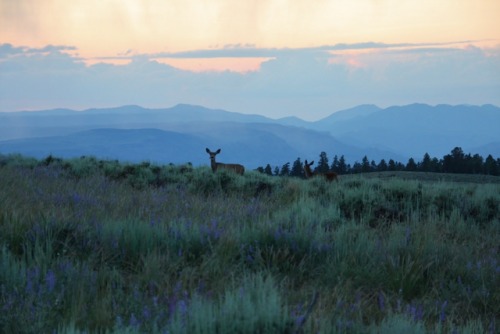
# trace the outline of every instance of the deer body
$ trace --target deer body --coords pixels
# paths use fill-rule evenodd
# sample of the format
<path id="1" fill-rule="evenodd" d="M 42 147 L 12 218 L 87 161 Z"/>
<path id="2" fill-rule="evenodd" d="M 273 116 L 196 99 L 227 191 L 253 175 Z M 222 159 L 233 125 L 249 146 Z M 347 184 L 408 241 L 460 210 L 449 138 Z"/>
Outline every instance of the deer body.
<path id="1" fill-rule="evenodd" d="M 214 173 L 218 170 L 220 169 L 224 169 L 232 171 L 240 175 L 244 175 L 244 166 L 243 166 L 239 164 L 230 164 L 220 163 L 216 162 L 215 156 L 221 152 L 220 148 L 217 151 L 213 152 L 206 148 L 206 152 L 210 155 L 211 165 L 211 167 Z"/>
<path id="2" fill-rule="evenodd" d="M 304 168 L 304 172 L 306 179 L 308 179 L 315 176 L 320 176 L 324 177 L 327 181 L 331 182 L 332 181 L 338 181 L 338 177 L 337 173 L 331 171 L 324 173 L 316 173 L 311 170 L 311 166 L 315 163 L 312 160 L 309 164 L 306 159 L 305 161 Z"/>

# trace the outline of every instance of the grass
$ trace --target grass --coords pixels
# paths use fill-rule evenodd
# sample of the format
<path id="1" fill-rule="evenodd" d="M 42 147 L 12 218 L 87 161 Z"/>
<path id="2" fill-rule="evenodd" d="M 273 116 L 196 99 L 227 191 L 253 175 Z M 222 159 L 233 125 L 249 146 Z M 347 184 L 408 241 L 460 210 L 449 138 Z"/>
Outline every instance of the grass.
<path id="1" fill-rule="evenodd" d="M 214 174 L 208 167 L 162 166 L 101 161 L 91 157 L 67 160 L 50 157 L 40 161 L 17 156 L 0 156 L 0 332 L 19 333 L 48 332 L 72 333 L 91 332 L 114 333 L 310 333 L 478 333 L 498 331 L 500 308 L 499 276 L 500 186 L 497 178 L 451 179 L 444 174 L 402 173 L 341 176 L 339 183 L 330 184 L 321 179 L 307 180 L 271 177 L 253 171 L 240 176 L 225 172 Z"/>

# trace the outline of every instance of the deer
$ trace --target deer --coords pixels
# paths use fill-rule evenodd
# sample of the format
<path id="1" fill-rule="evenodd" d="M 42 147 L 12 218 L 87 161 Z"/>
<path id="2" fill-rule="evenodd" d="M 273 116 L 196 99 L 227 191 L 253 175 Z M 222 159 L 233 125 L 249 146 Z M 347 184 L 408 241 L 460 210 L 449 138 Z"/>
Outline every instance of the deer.
<path id="1" fill-rule="evenodd" d="M 338 174 L 332 171 L 324 172 L 325 173 L 314 172 L 311 170 L 311 166 L 315 163 L 312 160 L 309 164 L 306 159 L 305 161 L 304 168 L 304 172 L 306 179 L 309 179 L 316 176 L 320 176 L 324 177 L 327 181 L 331 182 L 332 181 L 338 181 Z"/>
<path id="2" fill-rule="evenodd" d="M 232 171 L 240 175 L 243 175 L 245 169 L 243 165 L 237 164 L 232 164 L 218 163 L 217 164 L 215 156 L 221 152 L 221 149 L 216 150 L 218 151 L 213 152 L 206 148 L 206 152 L 210 155 L 211 165 L 212 170 L 215 174 L 215 172 L 220 169 L 224 169 Z"/>

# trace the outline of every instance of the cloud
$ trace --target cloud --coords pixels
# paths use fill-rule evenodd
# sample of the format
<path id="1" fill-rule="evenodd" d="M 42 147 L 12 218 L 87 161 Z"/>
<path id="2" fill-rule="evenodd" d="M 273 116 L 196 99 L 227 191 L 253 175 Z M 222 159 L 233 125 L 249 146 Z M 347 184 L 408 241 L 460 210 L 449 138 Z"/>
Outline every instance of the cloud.
<path id="1" fill-rule="evenodd" d="M 125 54 L 132 61 L 126 65 L 98 64 L 86 66 L 80 58 L 67 52 L 76 50 L 70 46 L 51 46 L 35 49 L 7 44 L 0 45 L 0 109 L 4 111 L 61 107 L 81 109 L 93 107 L 136 104 L 148 107 L 164 107 L 182 103 L 189 103 L 241 112 L 264 114 L 271 117 L 294 115 L 308 119 L 318 119 L 338 110 L 366 103 L 372 103 L 385 106 L 418 102 L 434 104 L 442 103 L 457 104 L 461 103 L 478 104 L 490 103 L 500 105 L 500 48 L 486 50 L 475 47 L 434 47 L 430 45 L 368 43 L 346 44 L 299 49 L 260 49 L 250 45 L 233 45 L 223 49 L 190 51 L 186 53 L 134 55 L 132 49 Z M 268 57 L 257 72 L 241 73 L 227 71 L 198 73 L 178 69 L 154 60 L 158 56 L 171 57 Z M 363 49 L 363 52 L 343 52 Z"/>
<path id="2" fill-rule="evenodd" d="M 326 55 L 332 52 L 341 51 L 352 51 L 368 49 L 376 49 L 380 50 L 398 48 L 426 48 L 437 50 L 445 46 L 458 44 L 469 43 L 474 41 L 453 41 L 455 42 L 437 43 L 392 43 L 392 44 L 373 42 L 357 43 L 349 44 L 343 43 L 331 45 L 325 45 L 313 47 L 295 48 L 261 48 L 257 47 L 253 44 L 227 44 L 222 47 L 216 46 L 212 48 L 174 52 L 164 52 L 144 54 L 134 54 L 130 49 L 125 52 L 120 53 L 116 56 L 98 57 L 96 59 L 108 60 L 111 59 L 131 59 L 138 56 L 154 59 L 168 58 L 181 59 L 196 59 L 219 58 L 249 58 L 253 57 L 264 58 L 271 58 L 302 54 Z"/>
<path id="3" fill-rule="evenodd" d="M 12 56 L 23 55 L 28 56 L 26 55 L 31 55 L 45 53 L 59 53 L 65 51 L 75 51 L 78 49 L 74 46 L 56 45 L 48 45 L 41 48 L 32 48 L 24 46 L 19 46 L 15 47 L 9 43 L 0 44 L 0 59 Z"/>

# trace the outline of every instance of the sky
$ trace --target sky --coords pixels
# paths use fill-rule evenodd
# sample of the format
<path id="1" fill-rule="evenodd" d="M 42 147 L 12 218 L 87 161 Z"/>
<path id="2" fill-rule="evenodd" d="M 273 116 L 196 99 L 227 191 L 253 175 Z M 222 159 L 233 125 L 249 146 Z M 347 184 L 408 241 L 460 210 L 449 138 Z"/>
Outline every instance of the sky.
<path id="1" fill-rule="evenodd" d="M 500 104 L 500 0 L 237 0 L 0 0 L 0 111 L 34 110 L 57 108 L 84 109 L 98 107 L 113 107 L 132 104 L 150 108 L 164 108 L 184 103 L 276 118 L 294 116 L 307 120 L 317 120 L 337 111 L 363 104 L 375 104 L 382 107 L 415 103 L 442 104 Z"/>

